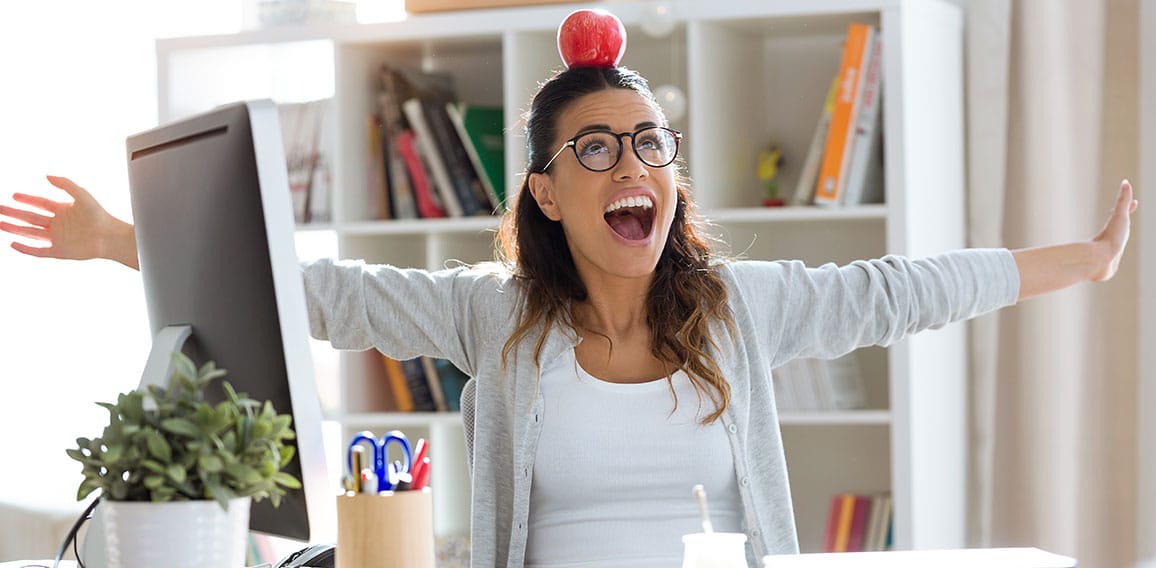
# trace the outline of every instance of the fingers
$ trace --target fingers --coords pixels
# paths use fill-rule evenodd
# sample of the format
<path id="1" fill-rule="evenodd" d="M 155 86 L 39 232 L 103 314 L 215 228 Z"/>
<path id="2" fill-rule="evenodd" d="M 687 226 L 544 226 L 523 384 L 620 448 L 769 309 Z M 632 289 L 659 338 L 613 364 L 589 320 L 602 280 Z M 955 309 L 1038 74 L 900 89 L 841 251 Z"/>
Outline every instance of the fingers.
<path id="1" fill-rule="evenodd" d="M 21 253 L 31 256 L 42 258 L 50 257 L 51 247 L 35 247 L 16 242 L 11 243 L 11 248 Z"/>
<path id="2" fill-rule="evenodd" d="M 1135 210 L 1138 203 L 1133 197 L 1133 189 L 1129 180 L 1124 179 L 1121 183 L 1120 190 L 1118 194 L 1116 206 L 1118 210 L 1129 213 Z"/>
<path id="3" fill-rule="evenodd" d="M 12 196 L 15 201 L 29 205 L 51 213 L 56 213 L 63 204 L 59 202 L 53 201 L 43 197 L 19 193 L 17 193 Z"/>
<path id="4" fill-rule="evenodd" d="M 32 227 L 12 224 L 5 222 L 0 222 L 0 231 L 23 237 L 44 241 L 49 241 L 50 239 L 44 229 L 39 227 Z"/>
<path id="5" fill-rule="evenodd" d="M 57 176 L 52 176 L 50 175 L 45 177 L 51 184 L 58 188 L 63 190 L 75 199 L 84 196 L 89 196 L 88 192 L 68 178 Z"/>
<path id="6" fill-rule="evenodd" d="M 7 216 L 38 227 L 45 227 L 52 222 L 53 218 L 20 209 L 0 205 L 0 215 Z"/>

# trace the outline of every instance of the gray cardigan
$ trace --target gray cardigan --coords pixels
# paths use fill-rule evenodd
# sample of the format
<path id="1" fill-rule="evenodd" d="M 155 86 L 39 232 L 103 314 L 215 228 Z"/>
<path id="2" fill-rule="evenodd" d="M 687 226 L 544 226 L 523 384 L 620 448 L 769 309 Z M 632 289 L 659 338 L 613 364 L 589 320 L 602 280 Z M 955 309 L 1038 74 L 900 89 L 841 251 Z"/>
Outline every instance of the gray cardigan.
<path id="1" fill-rule="evenodd" d="M 799 261 L 735 261 L 720 265 L 719 272 L 727 286 L 738 333 L 733 344 L 720 326 L 715 331 L 721 348 L 713 354 L 731 383 L 732 399 L 721 419 L 730 436 L 752 562 L 766 554 L 798 552 L 786 466 L 771 382 L 771 370 L 796 357 L 834 358 L 866 345 L 891 345 L 908 334 L 962 320 L 1014 303 L 1019 289 L 1018 269 L 1006 249 L 971 249 L 914 261 L 893 255 L 881 259 L 809 268 Z M 501 348 L 514 329 L 520 298 L 518 283 L 493 265 L 429 271 L 323 260 L 303 265 L 312 334 L 340 349 L 364 350 L 374 347 L 397 360 L 423 356 L 445 358 L 476 379 L 471 522 L 472 565 L 521 567 L 525 553 L 532 473 L 542 412 L 532 341 L 518 347 L 503 374 L 501 370 Z M 556 328 L 548 333 L 541 360 L 550 361 L 578 342 L 573 330 Z"/>

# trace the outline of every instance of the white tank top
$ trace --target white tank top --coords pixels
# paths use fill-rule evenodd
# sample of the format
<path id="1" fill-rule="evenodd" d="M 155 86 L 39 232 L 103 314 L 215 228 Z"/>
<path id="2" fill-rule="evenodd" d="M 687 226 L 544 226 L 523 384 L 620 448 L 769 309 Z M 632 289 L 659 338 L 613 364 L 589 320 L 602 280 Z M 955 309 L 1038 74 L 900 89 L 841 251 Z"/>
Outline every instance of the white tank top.
<path id="1" fill-rule="evenodd" d="M 702 483 L 708 496 L 711 520 L 715 531 L 741 532 L 742 511 L 730 441 L 720 419 L 704 427 L 699 419 L 714 410 L 709 398 L 701 400 L 683 371 L 672 376 L 678 407 L 665 378 L 641 384 L 619 384 L 602 381 L 586 373 L 577 363 L 573 350 L 567 350 L 555 363 L 544 367 L 540 385 L 544 400 L 543 422 L 533 468 L 526 564 L 530 568 L 566 568 L 599 566 L 668 568 L 682 564 L 682 535 L 703 531 L 692 487 Z"/>

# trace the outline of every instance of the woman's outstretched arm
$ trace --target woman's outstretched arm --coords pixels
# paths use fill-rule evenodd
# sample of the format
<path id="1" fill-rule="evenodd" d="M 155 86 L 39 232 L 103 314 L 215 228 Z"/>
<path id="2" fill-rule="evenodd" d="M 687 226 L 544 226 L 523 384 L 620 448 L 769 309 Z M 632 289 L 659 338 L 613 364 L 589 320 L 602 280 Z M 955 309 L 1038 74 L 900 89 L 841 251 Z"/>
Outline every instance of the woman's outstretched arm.
<path id="1" fill-rule="evenodd" d="M 38 196 L 19 193 L 13 195 L 14 200 L 29 207 L 21 208 L 0 205 L 0 231 L 43 242 L 48 246 L 32 246 L 19 242 L 12 242 L 11 247 L 19 252 L 36 257 L 81 260 L 100 258 L 117 261 L 131 268 L 140 270 L 133 225 L 111 216 L 86 190 L 67 178 L 48 175 L 48 182 L 72 196 L 73 202 L 61 202 Z M 5 217 L 20 223 L 8 222 Z"/>

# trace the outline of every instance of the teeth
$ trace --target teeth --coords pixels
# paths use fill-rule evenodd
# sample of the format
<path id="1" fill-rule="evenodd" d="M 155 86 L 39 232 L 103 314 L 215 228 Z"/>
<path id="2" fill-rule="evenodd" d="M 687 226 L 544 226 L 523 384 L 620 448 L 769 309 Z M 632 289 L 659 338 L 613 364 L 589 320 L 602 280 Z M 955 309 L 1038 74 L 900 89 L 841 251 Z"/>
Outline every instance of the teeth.
<path id="1" fill-rule="evenodd" d="M 653 200 L 648 196 L 633 196 L 629 197 L 623 198 L 611 204 L 606 208 L 605 213 L 610 213 L 624 207 L 634 207 L 653 208 Z"/>

